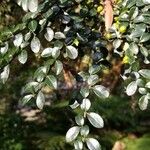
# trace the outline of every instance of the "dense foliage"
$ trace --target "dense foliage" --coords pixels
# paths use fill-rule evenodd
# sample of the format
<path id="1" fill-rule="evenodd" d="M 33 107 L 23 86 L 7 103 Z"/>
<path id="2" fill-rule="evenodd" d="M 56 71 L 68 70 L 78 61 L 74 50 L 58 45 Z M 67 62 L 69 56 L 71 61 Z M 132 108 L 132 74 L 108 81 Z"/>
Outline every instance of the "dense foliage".
<path id="1" fill-rule="evenodd" d="M 134 95 L 139 98 L 139 106 L 143 111 L 147 108 L 150 97 L 149 91 L 150 87 L 149 53 L 150 32 L 150 4 L 149 0 L 132 0 L 116 1 L 113 6 L 114 16 L 114 20 L 111 28 L 107 32 L 105 29 L 104 10 L 103 1 L 85 0 L 46 0 L 39 2 L 36 0 L 19 0 L 18 3 L 27 13 L 20 22 L 16 25 L 1 31 L 0 36 L 0 42 L 1 46 L 0 51 L 0 74 L 1 84 L 5 83 L 11 73 L 12 62 L 17 58 L 21 64 L 27 64 L 27 60 L 35 62 L 37 68 L 32 77 L 29 76 L 27 83 L 20 92 L 22 95 L 22 105 L 24 105 L 31 100 L 36 100 L 36 104 L 39 109 L 43 109 L 45 102 L 45 98 L 47 93 L 61 92 L 62 84 L 65 83 L 65 89 L 67 89 L 70 96 L 70 107 L 80 112 L 75 118 L 76 125 L 75 125 L 69 129 L 66 135 L 66 142 L 73 142 L 75 149 L 83 149 L 83 143 L 86 143 L 86 147 L 91 150 L 100 149 L 100 144 L 96 139 L 89 136 L 89 127 L 87 122 L 89 122 L 96 128 L 101 128 L 104 126 L 104 122 L 101 116 L 90 109 L 91 105 L 92 97 L 94 94 L 102 99 L 109 97 L 110 93 L 116 85 L 115 80 L 124 81 L 125 91 L 128 96 L 132 96 Z M 109 84 L 106 76 L 111 76 L 111 70 L 115 68 L 116 64 L 120 67 L 116 69 L 116 78 L 113 78 Z"/>

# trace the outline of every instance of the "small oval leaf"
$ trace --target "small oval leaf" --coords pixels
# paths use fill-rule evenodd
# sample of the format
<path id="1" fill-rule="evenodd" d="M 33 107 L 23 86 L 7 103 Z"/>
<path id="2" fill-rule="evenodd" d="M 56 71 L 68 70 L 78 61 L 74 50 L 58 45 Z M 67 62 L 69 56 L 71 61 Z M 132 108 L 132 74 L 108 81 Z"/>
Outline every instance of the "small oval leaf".
<path id="1" fill-rule="evenodd" d="M 84 122 L 84 117 L 80 115 L 76 116 L 75 119 L 76 123 L 80 126 L 83 126 Z"/>
<path id="2" fill-rule="evenodd" d="M 80 91 L 81 95 L 85 98 L 89 96 L 89 88 L 87 87 L 82 87 Z"/>
<path id="3" fill-rule="evenodd" d="M 82 150 L 83 148 L 83 142 L 81 140 L 77 140 L 74 142 L 74 146 L 75 150 Z"/>
<path id="4" fill-rule="evenodd" d="M 22 100 L 22 105 L 24 105 L 30 101 L 32 97 L 35 97 L 31 94 L 24 96 Z"/>
<path id="5" fill-rule="evenodd" d="M 54 39 L 65 39 L 67 37 L 63 34 L 65 33 L 60 32 L 56 32 L 54 37 L 56 38 Z"/>
<path id="6" fill-rule="evenodd" d="M 96 139 L 92 138 L 87 138 L 86 141 L 87 146 L 89 149 L 90 150 L 101 150 L 101 147 L 99 143 Z"/>
<path id="7" fill-rule="evenodd" d="M 145 78 L 148 79 L 150 79 L 150 70 L 148 69 L 143 69 L 138 72 Z"/>
<path id="8" fill-rule="evenodd" d="M 19 56 L 18 54 L 18 59 L 21 64 L 25 64 L 27 60 L 28 56 L 27 51 L 25 50 L 23 50 Z"/>
<path id="9" fill-rule="evenodd" d="M 85 98 L 85 100 L 84 98 L 80 106 L 82 110 L 85 110 L 86 111 L 90 109 L 91 105 L 91 103 L 89 99 Z"/>
<path id="10" fill-rule="evenodd" d="M 51 41 L 53 40 L 54 36 L 54 32 L 51 28 L 47 28 L 47 31 L 44 36 L 45 36 L 45 39 L 50 42 Z"/>
<path id="11" fill-rule="evenodd" d="M 13 42 L 16 47 L 18 47 L 22 44 L 23 40 L 23 35 L 21 33 L 16 35 L 15 34 L 15 38 Z"/>
<path id="12" fill-rule="evenodd" d="M 38 25 L 36 20 L 31 20 L 33 21 L 29 22 L 28 27 L 33 33 L 37 28 L 37 24 Z"/>
<path id="13" fill-rule="evenodd" d="M 79 105 L 80 104 L 76 101 L 71 105 L 69 106 L 73 109 L 74 109 L 78 107 Z"/>
<path id="14" fill-rule="evenodd" d="M 101 85 L 98 85 L 94 86 L 93 90 L 94 92 L 98 97 L 105 98 L 109 97 L 109 93 L 108 89 Z"/>
<path id="15" fill-rule="evenodd" d="M 53 87 L 53 88 L 57 89 L 57 80 L 53 75 L 49 75 L 48 77 L 47 75 L 45 82 L 49 87 Z"/>
<path id="16" fill-rule="evenodd" d="M 80 129 L 80 127 L 76 126 L 75 126 L 71 128 L 67 131 L 66 136 L 66 141 L 69 142 L 73 142 L 71 141 L 75 140 L 79 133 Z"/>
<path id="17" fill-rule="evenodd" d="M 91 84 L 91 86 L 96 84 L 99 80 L 99 76 L 97 75 L 91 75 L 88 79 L 88 81 L 87 81 L 90 86 Z"/>
<path id="18" fill-rule="evenodd" d="M 56 59 L 57 58 L 59 57 L 60 53 L 60 49 L 58 47 L 54 47 L 52 51 L 52 57 Z"/>
<path id="19" fill-rule="evenodd" d="M 86 126 L 82 126 L 80 132 L 81 135 L 85 137 L 89 134 L 89 126 L 85 125 Z"/>
<path id="20" fill-rule="evenodd" d="M 1 78 L 3 85 L 7 80 L 9 76 L 10 70 L 10 69 L 9 65 L 5 66 L 3 71 L 0 75 L 0 80 Z"/>
<path id="21" fill-rule="evenodd" d="M 31 49 L 34 53 L 38 53 L 40 49 L 41 45 L 40 40 L 36 37 L 34 37 L 31 42 Z"/>
<path id="22" fill-rule="evenodd" d="M 53 49 L 51 48 L 47 48 L 45 49 L 44 49 L 41 55 L 43 57 L 48 57 L 52 55 L 52 53 Z"/>
<path id="23" fill-rule="evenodd" d="M 143 96 L 139 99 L 139 103 L 138 103 L 141 110 L 146 110 L 148 105 L 148 97 L 149 96 L 145 95 Z"/>
<path id="24" fill-rule="evenodd" d="M 34 12 L 36 12 L 38 8 L 38 0 L 29 0 L 28 3 L 28 7 L 29 11 Z"/>
<path id="25" fill-rule="evenodd" d="M 22 2 L 21 2 L 23 10 L 27 12 L 28 10 L 28 0 L 22 0 Z"/>
<path id="26" fill-rule="evenodd" d="M 93 112 L 89 112 L 91 113 L 87 113 L 87 117 L 90 123 L 96 128 L 103 128 L 104 124 L 104 122 L 101 116 Z"/>
<path id="27" fill-rule="evenodd" d="M 45 96 L 44 95 L 40 90 L 37 96 L 36 103 L 36 104 L 39 109 L 43 109 L 43 108 L 45 101 Z"/>
<path id="28" fill-rule="evenodd" d="M 78 50 L 74 47 L 70 45 L 70 46 L 65 47 L 67 48 L 66 53 L 67 51 L 67 56 L 71 59 L 76 59 L 78 55 Z"/>
<path id="29" fill-rule="evenodd" d="M 126 92 L 128 96 L 130 96 L 134 95 L 137 89 L 137 82 L 135 81 L 131 82 L 127 87 Z"/>
<path id="30" fill-rule="evenodd" d="M 0 48 L 0 52 L 1 54 L 5 54 L 8 50 L 9 47 L 8 42 L 5 42 L 5 46 Z"/>
<path id="31" fill-rule="evenodd" d="M 63 65 L 61 61 L 57 60 L 55 63 L 56 75 L 59 75 L 63 69 Z"/>

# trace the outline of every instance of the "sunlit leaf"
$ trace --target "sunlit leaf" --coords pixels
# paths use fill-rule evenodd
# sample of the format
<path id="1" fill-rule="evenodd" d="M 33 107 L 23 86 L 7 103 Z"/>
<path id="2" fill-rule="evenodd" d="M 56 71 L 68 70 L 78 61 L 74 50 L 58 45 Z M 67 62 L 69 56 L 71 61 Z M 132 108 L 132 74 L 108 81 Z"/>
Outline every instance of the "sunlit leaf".
<path id="1" fill-rule="evenodd" d="M 103 128 L 104 126 L 104 122 L 101 116 L 93 112 L 89 112 L 91 113 L 87 113 L 87 117 L 90 123 L 96 128 Z"/>
<path id="2" fill-rule="evenodd" d="M 126 92 L 128 96 L 130 96 L 134 95 L 137 89 L 137 82 L 135 81 L 131 82 L 127 87 Z"/>
<path id="3" fill-rule="evenodd" d="M 43 57 L 48 57 L 52 55 L 53 48 L 47 48 L 45 49 L 44 49 L 41 55 Z"/>
<path id="4" fill-rule="evenodd" d="M 34 53 L 38 53 L 40 51 L 41 45 L 40 40 L 36 37 L 34 37 L 31 42 L 31 49 Z"/>
<path id="5" fill-rule="evenodd" d="M 74 146 L 75 150 L 82 150 L 83 148 L 83 142 L 81 140 L 77 140 L 74 142 Z"/>
<path id="6" fill-rule="evenodd" d="M 46 77 L 45 83 L 50 87 L 57 89 L 57 79 L 52 75 L 50 75 Z"/>
<path id="7" fill-rule="evenodd" d="M 69 142 L 73 142 L 71 141 L 75 140 L 79 133 L 80 129 L 80 127 L 76 126 L 75 126 L 71 128 L 67 131 L 66 136 L 66 141 Z"/>
<path id="8" fill-rule="evenodd" d="M 8 42 L 5 42 L 5 46 L 0 48 L 0 52 L 1 54 L 5 54 L 8 50 L 9 47 Z"/>
<path id="9" fill-rule="evenodd" d="M 56 59 L 57 58 L 59 57 L 60 53 L 60 49 L 58 47 L 54 47 L 52 51 L 52 57 Z"/>
<path id="10" fill-rule="evenodd" d="M 134 43 L 131 43 L 129 48 L 132 53 L 136 55 L 138 54 L 139 50 L 139 49 L 138 45 L 133 42 Z"/>
<path id="11" fill-rule="evenodd" d="M 89 133 L 89 126 L 85 125 L 86 126 L 82 126 L 80 130 L 80 134 L 83 136 L 87 136 Z"/>
<path id="12" fill-rule="evenodd" d="M 36 104 L 39 109 L 43 109 L 43 107 L 45 103 L 45 98 L 44 94 L 40 91 L 39 92 L 36 99 Z"/>
<path id="13" fill-rule="evenodd" d="M 96 84 L 99 80 L 99 76 L 97 75 L 91 75 L 88 79 L 88 81 L 87 81 L 90 86 L 91 84 L 91 86 Z"/>
<path id="14" fill-rule="evenodd" d="M 80 126 L 83 126 L 84 124 L 84 117 L 80 115 L 77 115 L 75 118 L 76 123 Z"/>
<path id="15" fill-rule="evenodd" d="M 33 94 L 29 94 L 29 95 L 24 96 L 22 100 L 22 105 L 24 105 L 30 101 L 32 97 L 33 99 L 34 95 Z"/>
<path id="16" fill-rule="evenodd" d="M 63 65 L 61 61 L 57 60 L 55 63 L 56 75 L 59 75 L 63 69 Z"/>
<path id="17" fill-rule="evenodd" d="M 33 33 L 37 28 L 37 24 L 38 25 L 36 20 L 31 20 L 33 21 L 29 22 L 28 27 Z"/>
<path id="18" fill-rule="evenodd" d="M 85 87 L 81 88 L 80 92 L 83 97 L 85 98 L 89 96 L 89 88 L 88 87 Z"/>
<path id="19" fill-rule="evenodd" d="M 149 100 L 147 95 L 142 96 L 139 100 L 139 103 L 138 103 L 141 110 L 146 110 L 148 105 L 148 102 Z"/>
<path id="20" fill-rule="evenodd" d="M 86 111 L 90 109 L 91 105 L 91 103 L 89 99 L 85 98 L 85 100 L 84 98 L 80 106 L 82 110 L 86 110 Z"/>
<path id="21" fill-rule="evenodd" d="M 8 77 L 9 77 L 10 69 L 9 65 L 5 66 L 3 71 L 0 75 L 0 79 L 2 80 L 3 84 L 7 81 Z"/>
<path id="22" fill-rule="evenodd" d="M 150 81 L 146 83 L 145 87 L 150 89 Z"/>
<path id="23" fill-rule="evenodd" d="M 28 3 L 28 7 L 29 11 L 34 12 L 36 12 L 38 8 L 38 0 L 29 0 Z"/>
<path id="24" fill-rule="evenodd" d="M 50 42 L 51 41 L 53 40 L 54 36 L 54 31 L 50 28 L 45 29 L 47 30 L 47 31 L 44 36 L 45 36 L 45 39 Z"/>
<path id="25" fill-rule="evenodd" d="M 65 47 L 68 49 L 66 49 L 67 55 L 70 59 L 76 59 L 78 55 L 78 50 L 74 47 L 70 45 L 70 46 Z"/>
<path id="26" fill-rule="evenodd" d="M 28 10 L 28 0 L 22 0 L 22 4 L 21 2 L 23 10 L 27 12 Z"/>
<path id="27" fill-rule="evenodd" d="M 119 48 L 122 42 L 122 40 L 118 39 L 117 39 L 113 41 L 113 45 L 115 49 Z"/>
<path id="28" fill-rule="evenodd" d="M 71 105 L 69 106 L 73 109 L 74 109 L 78 107 L 79 105 L 80 104 L 76 101 Z"/>
<path id="29" fill-rule="evenodd" d="M 99 97 L 105 98 L 109 97 L 109 93 L 108 89 L 101 85 L 97 85 L 93 87 L 93 90 L 95 94 Z"/>
<path id="30" fill-rule="evenodd" d="M 23 41 L 23 36 L 20 32 L 20 34 L 15 35 L 15 38 L 13 42 L 16 47 L 19 47 Z"/>
<path id="31" fill-rule="evenodd" d="M 101 147 L 99 143 L 96 139 L 92 138 L 87 138 L 86 141 L 87 146 L 89 149 L 90 150 L 101 150 Z"/>
<path id="32" fill-rule="evenodd" d="M 145 78 L 148 79 L 150 79 L 150 70 L 148 69 L 143 69 L 138 72 Z"/>
<path id="33" fill-rule="evenodd" d="M 26 84 L 24 88 L 24 92 L 27 93 L 31 92 L 32 93 L 33 93 L 39 90 L 40 87 L 38 82 L 30 82 Z"/>
<path id="34" fill-rule="evenodd" d="M 28 56 L 27 52 L 28 51 L 24 50 L 18 55 L 18 59 L 20 63 L 25 64 L 27 60 Z"/>
<path id="35" fill-rule="evenodd" d="M 54 37 L 56 38 L 54 39 L 65 39 L 67 37 L 63 34 L 65 33 L 60 32 L 56 32 Z"/>
<path id="36" fill-rule="evenodd" d="M 145 42 L 150 41 L 150 33 L 143 33 L 143 34 L 140 39 L 141 44 L 142 43 Z"/>

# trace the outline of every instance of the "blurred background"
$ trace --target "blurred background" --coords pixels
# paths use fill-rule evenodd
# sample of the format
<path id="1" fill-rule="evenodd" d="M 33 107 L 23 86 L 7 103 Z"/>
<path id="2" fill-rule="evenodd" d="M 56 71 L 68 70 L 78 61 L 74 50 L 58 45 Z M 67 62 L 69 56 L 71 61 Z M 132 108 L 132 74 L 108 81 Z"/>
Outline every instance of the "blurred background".
<path id="1" fill-rule="evenodd" d="M 69 97 L 64 96 L 66 92 L 61 90 L 62 95 L 56 94 L 50 94 L 45 88 L 47 101 L 45 106 L 43 110 L 38 110 L 33 101 L 24 107 L 20 106 L 19 103 L 21 96 L 21 89 L 28 79 L 28 75 L 32 77 L 36 67 L 36 63 L 30 60 L 26 65 L 18 65 L 18 62 L 14 60 L 11 66 L 11 75 L 6 85 L 0 85 L 0 150 L 71 150 L 73 149 L 71 145 L 65 143 L 65 135 L 67 131 L 74 123 L 74 118 L 75 114 L 79 111 L 73 112 L 68 106 Z M 91 135 L 96 137 L 100 142 L 103 150 L 150 150 L 150 107 L 145 111 L 139 110 L 136 97 L 131 98 L 126 96 L 121 90 L 121 85 L 119 79 L 118 80 L 113 87 L 112 96 L 108 99 L 102 100 L 97 98 L 96 96 L 91 99 L 93 102 L 92 106 L 92 110 L 99 113 L 104 119 L 105 123 L 105 127 L 102 129 L 95 129 L 91 127 Z M 17 24 L 24 14 L 21 8 L 12 0 L 0 0 L 0 30 L 7 26 L 8 27 L 13 24 Z M 107 76 L 107 82 L 108 82 L 110 76 Z"/>

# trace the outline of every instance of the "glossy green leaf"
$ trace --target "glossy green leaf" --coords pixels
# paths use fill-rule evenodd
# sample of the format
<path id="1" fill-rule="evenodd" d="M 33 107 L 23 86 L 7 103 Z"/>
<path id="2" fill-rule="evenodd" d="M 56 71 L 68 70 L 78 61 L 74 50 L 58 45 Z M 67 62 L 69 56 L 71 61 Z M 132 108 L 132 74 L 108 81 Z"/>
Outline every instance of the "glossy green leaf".
<path id="1" fill-rule="evenodd" d="M 36 20 L 31 20 L 33 21 L 29 22 L 28 27 L 33 33 L 37 28 L 37 24 L 38 25 Z"/>
<path id="2" fill-rule="evenodd" d="M 55 63 L 56 75 L 59 75 L 63 69 L 63 65 L 61 61 L 57 60 Z"/>
<path id="3" fill-rule="evenodd" d="M 83 126 L 84 124 L 84 117 L 80 115 L 77 115 L 75 118 L 76 123 L 80 126 Z"/>
<path id="4" fill-rule="evenodd" d="M 93 75 L 89 76 L 89 77 L 87 81 L 90 86 L 95 85 L 99 80 L 99 76 L 97 75 Z"/>
<path id="5" fill-rule="evenodd" d="M 90 150 L 101 150 L 101 147 L 99 143 L 96 139 L 92 138 L 87 138 L 86 141 L 87 146 L 89 149 Z"/>
<path id="6" fill-rule="evenodd" d="M 97 85 L 93 87 L 93 90 L 96 95 L 101 98 L 105 98 L 109 97 L 109 93 L 108 89 L 101 85 Z"/>
<path id="7" fill-rule="evenodd" d="M 36 99 L 36 104 L 39 109 L 43 109 L 45 102 L 45 98 L 44 94 L 40 91 L 39 92 Z"/>
<path id="8" fill-rule="evenodd" d="M 139 100 L 139 103 L 138 103 L 141 110 L 146 110 L 148 105 L 148 102 L 149 100 L 147 95 L 142 96 Z"/>
<path id="9" fill-rule="evenodd" d="M 85 98 L 89 96 L 89 88 L 87 87 L 82 87 L 80 91 L 81 95 Z"/>
<path id="10" fill-rule="evenodd" d="M 0 75 L 0 80 L 1 78 L 3 85 L 7 80 L 8 79 L 10 72 L 10 68 L 8 64 L 7 66 L 5 66 L 3 71 Z"/>
<path id="11" fill-rule="evenodd" d="M 148 69 L 143 69 L 138 72 L 145 78 L 148 79 L 150 79 L 150 70 Z"/>
<path id="12" fill-rule="evenodd" d="M 92 112 L 88 113 L 87 112 L 87 117 L 90 123 L 96 128 L 103 128 L 104 126 L 104 122 L 101 116 L 96 113 Z"/>
<path id="13" fill-rule="evenodd" d="M 25 64 L 27 60 L 28 56 L 28 54 L 26 50 L 24 50 L 18 55 L 18 59 L 21 64 Z"/>
<path id="14" fill-rule="evenodd" d="M 15 38 L 13 42 L 16 47 L 19 47 L 23 41 L 23 36 L 20 32 L 19 34 L 15 35 Z"/>
<path id="15" fill-rule="evenodd" d="M 53 48 L 46 48 L 46 50 L 45 48 L 41 54 L 42 57 L 48 57 L 52 55 Z"/>
<path id="16" fill-rule="evenodd" d="M 134 95 L 137 89 L 137 82 L 135 81 L 131 82 L 127 87 L 126 92 L 128 96 L 130 96 Z"/>
<path id="17" fill-rule="evenodd" d="M 38 53 L 40 51 L 41 45 L 40 40 L 36 37 L 34 37 L 31 42 L 31 49 L 34 53 Z"/>
<path id="18" fill-rule="evenodd" d="M 24 105 L 28 103 L 31 99 L 32 98 L 35 96 L 33 94 L 29 94 L 29 95 L 24 96 L 22 100 L 22 105 Z"/>
<path id="19" fill-rule="evenodd" d="M 71 46 L 67 46 L 66 48 L 67 56 L 71 59 L 76 59 L 78 55 L 78 50 L 74 47 L 70 45 Z"/>
<path id="20" fill-rule="evenodd" d="M 63 34 L 65 33 L 60 32 L 56 32 L 54 37 L 56 37 L 54 38 L 59 40 L 60 39 L 65 39 L 67 37 Z"/>
<path id="21" fill-rule="evenodd" d="M 48 77 L 47 75 L 45 82 L 48 86 L 53 88 L 56 89 L 57 89 L 57 80 L 53 75 L 49 75 Z"/>
<path id="22" fill-rule="evenodd" d="M 81 109 L 87 111 L 90 109 L 91 105 L 91 103 L 89 99 L 85 98 L 84 98 L 80 106 Z"/>
<path id="23" fill-rule="evenodd" d="M 28 7 L 29 11 L 34 12 L 36 12 L 38 8 L 38 0 L 29 0 L 28 3 Z"/>
<path id="24" fill-rule="evenodd" d="M 77 150 L 82 150 L 83 148 L 83 142 L 80 140 L 76 140 L 74 143 L 74 148 Z"/>
<path id="25" fill-rule="evenodd" d="M 76 126 L 75 126 L 71 128 L 67 131 L 66 136 L 66 140 L 67 142 L 71 142 L 76 139 L 79 133 L 80 129 L 80 127 Z"/>
<path id="26" fill-rule="evenodd" d="M 47 31 L 44 36 L 45 36 L 45 39 L 50 42 L 51 41 L 53 40 L 54 36 L 54 31 L 50 28 L 49 27 L 46 29 Z"/>
<path id="27" fill-rule="evenodd" d="M 150 33 L 143 33 L 143 34 L 140 39 L 141 44 L 142 43 L 145 42 L 150 41 Z"/>
<path id="28" fill-rule="evenodd" d="M 80 133 L 81 135 L 86 137 L 89 133 L 89 126 L 85 125 L 81 127 Z"/>

